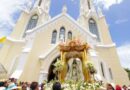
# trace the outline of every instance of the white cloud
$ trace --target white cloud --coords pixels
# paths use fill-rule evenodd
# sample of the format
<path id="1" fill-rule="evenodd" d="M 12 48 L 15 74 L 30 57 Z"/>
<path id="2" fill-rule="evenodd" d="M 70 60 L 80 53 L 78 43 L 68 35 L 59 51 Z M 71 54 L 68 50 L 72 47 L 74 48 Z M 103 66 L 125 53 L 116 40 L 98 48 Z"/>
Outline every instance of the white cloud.
<path id="1" fill-rule="evenodd" d="M 20 12 L 19 8 L 24 6 L 26 2 L 27 4 L 28 0 L 0 0 L 0 37 L 4 35 L 6 35 L 10 32 L 7 31 L 10 30 L 15 24 L 15 20 L 13 18 L 14 13 L 18 12 L 19 10 Z"/>
<path id="2" fill-rule="evenodd" d="M 117 49 L 119 57 L 120 57 L 120 59 L 122 66 L 126 68 L 130 68 L 130 43 L 127 43 L 123 45 L 118 47 Z"/>
<path id="3" fill-rule="evenodd" d="M 120 20 L 116 20 L 115 23 L 115 24 L 119 24 L 124 23 L 128 21 L 128 19 L 118 19 Z"/>
<path id="4" fill-rule="evenodd" d="M 0 18 L 2 21 L 6 21 L 4 20 L 8 21 L 12 21 L 12 18 L 11 18 L 14 12 L 18 11 L 18 7 L 24 3 L 26 1 L 24 0 L 0 0 L 0 11 L 1 15 L 0 13 Z"/>
<path id="5" fill-rule="evenodd" d="M 109 9 L 109 7 L 116 4 L 120 4 L 123 0 L 95 0 L 93 1 L 97 4 L 95 5 L 101 6 L 106 9 Z"/>

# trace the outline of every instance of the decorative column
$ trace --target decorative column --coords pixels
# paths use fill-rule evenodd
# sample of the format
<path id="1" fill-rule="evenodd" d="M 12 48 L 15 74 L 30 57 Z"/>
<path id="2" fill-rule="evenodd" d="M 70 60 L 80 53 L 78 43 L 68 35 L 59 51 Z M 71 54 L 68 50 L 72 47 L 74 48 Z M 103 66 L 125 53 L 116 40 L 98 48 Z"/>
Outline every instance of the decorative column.
<path id="1" fill-rule="evenodd" d="M 84 76 L 85 81 L 90 82 L 91 80 L 91 78 L 88 68 L 86 68 L 87 62 L 88 62 L 87 53 L 88 52 L 85 48 L 82 55 L 83 55 L 82 58 L 83 56 L 82 68 Z"/>
<path id="2" fill-rule="evenodd" d="M 91 60 L 92 60 L 95 67 L 97 71 L 97 73 L 95 75 L 95 80 L 100 81 L 102 80 L 102 78 L 100 74 L 100 59 L 98 55 L 98 51 L 97 53 L 94 49 L 90 49 L 89 52 Z"/>

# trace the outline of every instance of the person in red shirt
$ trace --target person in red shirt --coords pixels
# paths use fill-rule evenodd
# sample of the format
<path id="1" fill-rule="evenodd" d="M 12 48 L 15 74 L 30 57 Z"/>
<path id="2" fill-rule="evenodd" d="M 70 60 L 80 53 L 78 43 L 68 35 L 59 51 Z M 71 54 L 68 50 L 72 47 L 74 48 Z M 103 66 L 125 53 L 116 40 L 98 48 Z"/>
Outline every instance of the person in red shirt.
<path id="1" fill-rule="evenodd" d="M 122 90 L 121 86 L 117 85 L 116 86 L 116 90 Z"/>

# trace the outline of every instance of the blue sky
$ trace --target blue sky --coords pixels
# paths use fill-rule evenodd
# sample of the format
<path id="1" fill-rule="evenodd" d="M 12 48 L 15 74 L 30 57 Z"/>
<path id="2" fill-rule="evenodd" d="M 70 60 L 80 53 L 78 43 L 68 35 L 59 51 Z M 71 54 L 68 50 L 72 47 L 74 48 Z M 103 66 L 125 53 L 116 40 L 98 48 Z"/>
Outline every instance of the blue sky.
<path id="1" fill-rule="evenodd" d="M 116 43 L 117 47 L 117 50 L 120 57 L 121 61 L 123 67 L 128 67 L 130 68 L 130 32 L 130 5 L 130 0 L 95 0 L 95 6 L 99 6 L 101 7 L 103 12 L 106 17 L 107 22 L 109 26 L 110 31 L 112 38 L 112 40 Z M 23 9 L 27 8 L 25 6 L 28 2 L 30 0 L 0 0 L 0 33 L 0 37 L 5 36 L 9 36 L 12 31 L 13 26 L 14 27 L 17 20 L 19 16 L 21 11 L 20 12 L 21 7 Z M 50 13 L 52 17 L 53 17 L 59 14 L 60 13 L 63 6 L 64 5 L 66 5 L 68 9 L 68 13 L 71 14 L 69 15 L 76 19 L 78 17 L 79 13 L 79 0 L 52 0 L 51 4 L 51 8 Z"/>
<path id="2" fill-rule="evenodd" d="M 50 15 L 53 17 L 61 13 L 62 9 L 63 6 L 66 5 L 68 10 L 68 12 L 66 12 L 70 14 L 69 15 L 73 17 L 75 19 L 77 19 L 79 15 L 79 7 L 80 3 L 79 5 L 80 1 L 78 0 L 58 0 L 58 3 L 57 0 L 52 0 L 50 10 Z M 57 3 L 56 4 L 56 2 L 57 2 Z"/>
<path id="3" fill-rule="evenodd" d="M 130 34 L 129 36 L 130 32 L 130 8 L 129 10 L 130 6 L 129 6 L 130 4 L 130 0 L 124 0 L 123 2 L 117 5 L 112 6 L 108 9 L 110 10 L 105 10 L 103 11 L 106 17 L 107 22 L 109 25 L 110 30 L 113 41 L 116 42 L 117 46 L 119 46 L 125 43 L 129 43 L 130 41 Z"/>

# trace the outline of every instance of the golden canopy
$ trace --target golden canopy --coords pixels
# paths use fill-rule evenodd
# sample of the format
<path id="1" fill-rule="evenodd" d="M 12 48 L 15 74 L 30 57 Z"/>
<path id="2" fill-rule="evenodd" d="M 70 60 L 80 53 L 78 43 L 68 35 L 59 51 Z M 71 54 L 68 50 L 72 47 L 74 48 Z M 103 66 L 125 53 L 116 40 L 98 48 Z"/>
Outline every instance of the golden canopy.
<path id="1" fill-rule="evenodd" d="M 59 49 L 61 53 L 61 60 L 64 64 L 63 66 L 63 70 L 61 71 L 58 77 L 61 82 L 64 82 L 65 80 L 65 79 L 67 72 L 67 64 L 71 57 L 72 58 L 78 58 L 80 59 L 82 63 L 82 67 L 84 78 L 84 80 L 88 82 L 91 81 L 90 73 L 89 72 L 87 68 L 86 69 L 87 60 L 88 62 L 87 57 L 87 53 L 89 48 L 90 48 L 88 44 L 86 43 L 84 43 L 79 40 L 71 40 L 71 41 L 64 43 L 60 43 L 59 45 Z"/>
<path id="2" fill-rule="evenodd" d="M 81 52 L 85 50 L 88 50 L 89 49 L 89 45 L 87 43 L 83 43 L 79 40 L 72 40 L 66 43 L 61 43 L 59 46 L 60 51 L 65 52 L 70 52 L 74 51 Z"/>

